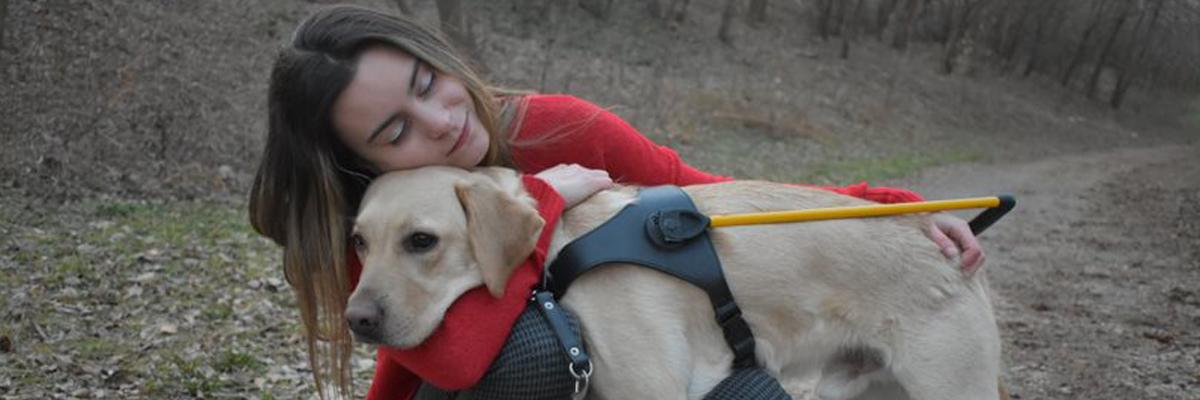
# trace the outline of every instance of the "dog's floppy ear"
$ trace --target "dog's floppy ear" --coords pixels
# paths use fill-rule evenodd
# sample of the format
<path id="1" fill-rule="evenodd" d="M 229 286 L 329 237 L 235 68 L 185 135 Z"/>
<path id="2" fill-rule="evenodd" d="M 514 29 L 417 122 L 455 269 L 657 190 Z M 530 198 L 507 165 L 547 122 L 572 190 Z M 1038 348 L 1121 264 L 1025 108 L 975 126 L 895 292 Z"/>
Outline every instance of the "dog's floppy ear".
<path id="1" fill-rule="evenodd" d="M 533 251 L 544 223 L 534 208 L 502 190 L 493 183 L 483 179 L 455 184 L 455 192 L 466 213 L 468 240 L 476 262 L 481 270 L 484 283 L 493 297 L 500 298 L 504 293 L 509 276 Z"/>

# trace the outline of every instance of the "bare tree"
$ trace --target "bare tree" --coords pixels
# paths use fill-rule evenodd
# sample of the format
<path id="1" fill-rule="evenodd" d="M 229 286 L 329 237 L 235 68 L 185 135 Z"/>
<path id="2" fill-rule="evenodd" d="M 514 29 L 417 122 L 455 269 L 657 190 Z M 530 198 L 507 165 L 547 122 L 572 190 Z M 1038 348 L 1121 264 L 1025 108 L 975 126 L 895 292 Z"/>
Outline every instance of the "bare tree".
<path id="1" fill-rule="evenodd" d="M 649 14 L 655 18 L 666 18 L 666 13 L 665 8 L 661 2 L 667 0 L 646 0 L 647 12 L 648 10 Z"/>
<path id="2" fill-rule="evenodd" d="M 593 16 L 602 20 L 606 20 L 610 14 L 613 0 L 579 0 L 579 6 L 587 11 Z"/>
<path id="3" fill-rule="evenodd" d="M 875 29 L 875 33 L 878 40 L 883 41 L 885 32 L 891 21 L 897 4 L 897 0 L 881 0 L 876 10 Z"/>
<path id="4" fill-rule="evenodd" d="M 1152 0 L 1154 4 L 1148 22 L 1142 30 L 1143 24 L 1146 20 L 1146 12 L 1141 12 L 1129 46 L 1136 49 L 1136 55 L 1118 72 L 1116 82 L 1109 100 L 1110 106 L 1115 109 L 1120 107 L 1128 90 L 1141 72 L 1149 49 L 1154 45 L 1158 30 L 1161 12 L 1166 0 Z"/>
<path id="5" fill-rule="evenodd" d="M 1037 23 L 1028 53 L 1024 70 L 1021 75 L 1027 77 L 1040 66 L 1040 61 L 1045 51 L 1046 44 L 1050 42 L 1052 38 L 1056 38 L 1059 31 L 1063 25 L 1060 20 L 1064 9 L 1061 2 L 1054 1 L 1042 3 L 1040 15 L 1037 19 Z M 1051 31 L 1047 36 L 1046 32 L 1048 26 L 1052 26 Z"/>
<path id="6" fill-rule="evenodd" d="M 952 20 L 947 22 L 948 29 L 942 61 L 942 73 L 949 74 L 954 71 L 955 61 L 962 53 L 965 39 L 974 26 L 978 17 L 984 14 L 983 10 L 992 0 L 951 0 L 947 16 Z"/>
<path id="7" fill-rule="evenodd" d="M 1121 7 L 1116 11 L 1115 22 L 1095 63 L 1091 74 L 1087 83 L 1087 96 L 1094 99 L 1103 69 L 1107 64 L 1118 35 L 1121 31 L 1129 17 L 1132 3 L 1128 1 L 1123 1 Z"/>
<path id="8" fill-rule="evenodd" d="M 841 58 L 846 60 L 849 56 L 850 48 L 850 42 L 856 38 L 856 32 L 852 25 L 858 20 L 862 9 L 863 0 L 850 0 L 852 3 L 851 11 L 847 13 L 843 11 L 840 25 L 841 25 L 840 33 L 842 38 Z"/>
<path id="9" fill-rule="evenodd" d="M 681 22 L 685 20 L 690 0 L 674 0 L 671 5 L 671 8 L 669 17 L 675 22 Z"/>
<path id="10" fill-rule="evenodd" d="M 907 46 L 909 37 L 912 33 L 916 19 L 922 7 L 923 0 L 904 0 L 905 4 L 902 11 L 902 15 L 899 20 L 900 24 L 898 25 L 892 40 L 892 47 L 899 50 L 904 50 Z"/>
<path id="11" fill-rule="evenodd" d="M 1089 42 L 1096 29 L 1102 22 L 1110 1 L 1108 0 L 1100 0 L 1094 3 L 1092 16 L 1087 23 L 1086 27 L 1067 66 L 1064 70 L 1060 81 L 1063 86 L 1068 86 L 1072 75 L 1083 60 Z"/>
<path id="12" fill-rule="evenodd" d="M 727 44 L 732 44 L 731 26 L 737 7 L 737 0 L 726 0 L 725 6 L 722 14 L 721 23 L 718 32 L 718 36 L 721 41 Z"/>
<path id="13" fill-rule="evenodd" d="M 3 49 L 4 45 L 4 33 L 6 24 L 7 16 L 7 0 L 0 0 L 0 49 Z"/>
<path id="14" fill-rule="evenodd" d="M 1007 24 L 1002 29 L 999 42 L 997 44 L 1000 50 L 999 53 L 1004 60 L 1006 69 L 1013 67 L 1015 57 L 1018 49 L 1022 42 L 1022 38 L 1028 37 L 1027 31 L 1026 27 L 1030 24 L 1030 15 L 1038 2 L 1033 0 L 1023 0 L 1019 7 L 1009 7 L 1009 12 L 1005 12 Z M 1037 29 L 1042 29 L 1041 25 Z"/>
<path id="15" fill-rule="evenodd" d="M 768 2 L 767 0 L 750 0 L 746 17 L 749 24 L 759 24 L 765 22 L 767 15 L 766 13 Z"/>

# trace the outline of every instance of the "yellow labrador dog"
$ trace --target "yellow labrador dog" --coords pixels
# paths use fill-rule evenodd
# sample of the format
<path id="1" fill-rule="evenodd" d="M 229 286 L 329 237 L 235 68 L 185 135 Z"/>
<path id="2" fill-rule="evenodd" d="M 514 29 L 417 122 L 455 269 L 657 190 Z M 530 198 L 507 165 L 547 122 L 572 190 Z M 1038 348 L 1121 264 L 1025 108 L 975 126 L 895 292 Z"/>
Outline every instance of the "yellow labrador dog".
<path id="1" fill-rule="evenodd" d="M 719 228 L 709 232 L 734 296 L 755 336 L 758 362 L 782 381 L 818 375 L 814 392 L 820 399 L 869 399 L 978 400 L 999 398 L 1000 342 L 983 273 L 967 278 L 923 234 L 926 216 L 911 216 Z M 359 286 L 349 300 L 347 315 L 364 308 L 384 310 L 371 341 L 404 348 L 419 344 L 436 328 L 449 305 L 465 291 L 483 285 L 499 297 L 513 268 L 531 252 L 543 224 L 514 170 L 485 168 L 470 172 L 455 168 L 433 167 L 381 175 L 367 190 L 354 229 L 369 245 Z M 701 289 L 646 267 L 611 264 L 580 276 L 562 301 L 581 319 L 595 366 L 592 396 L 605 399 L 699 399 L 730 373 L 733 356 L 715 320 L 708 297 Z M 702 212 L 709 215 L 864 204 L 861 200 L 817 189 L 761 182 L 743 181 L 684 188 Z M 633 187 L 600 192 L 564 213 L 552 236 L 551 259 L 565 244 L 602 223 L 637 196 Z"/>

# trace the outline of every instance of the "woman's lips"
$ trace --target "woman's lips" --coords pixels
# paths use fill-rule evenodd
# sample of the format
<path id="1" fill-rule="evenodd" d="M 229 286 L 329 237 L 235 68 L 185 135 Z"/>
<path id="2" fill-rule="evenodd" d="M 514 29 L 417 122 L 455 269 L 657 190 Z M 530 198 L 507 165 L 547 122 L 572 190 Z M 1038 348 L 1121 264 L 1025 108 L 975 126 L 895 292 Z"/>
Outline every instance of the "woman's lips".
<path id="1" fill-rule="evenodd" d="M 456 151 L 464 145 L 467 141 L 471 132 L 470 130 L 469 117 L 470 112 L 468 111 L 464 117 L 463 127 L 456 141 L 452 147 L 446 154 L 448 156 Z"/>

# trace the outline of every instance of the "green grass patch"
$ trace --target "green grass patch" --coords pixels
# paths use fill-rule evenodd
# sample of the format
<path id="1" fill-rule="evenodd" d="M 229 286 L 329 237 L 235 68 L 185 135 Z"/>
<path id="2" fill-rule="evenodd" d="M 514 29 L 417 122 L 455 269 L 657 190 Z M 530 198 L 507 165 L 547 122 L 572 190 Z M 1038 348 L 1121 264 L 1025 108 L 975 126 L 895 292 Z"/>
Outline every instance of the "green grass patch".
<path id="1" fill-rule="evenodd" d="M 105 228 L 93 233 L 93 237 L 100 239 L 107 239 L 120 232 L 126 234 L 128 241 L 168 245 L 183 245 L 192 244 L 213 245 L 222 240 L 247 240 L 258 235 L 250 227 L 242 209 L 225 204 L 219 204 L 192 202 L 176 203 L 145 203 L 133 202 L 121 203 L 98 204 L 93 215 L 98 218 L 113 222 Z"/>
<path id="2" fill-rule="evenodd" d="M 213 365 L 214 369 L 218 371 L 227 373 L 241 371 L 260 372 L 264 370 L 265 364 L 261 361 L 252 355 L 231 350 L 227 350 L 219 355 Z"/>
<path id="3" fill-rule="evenodd" d="M 937 156 L 917 155 L 882 158 L 867 158 L 825 161 L 817 164 L 808 171 L 809 181 L 814 182 L 829 182 L 842 184 L 862 181 L 875 182 L 908 176 L 923 169 L 947 164 L 978 161 L 983 157 L 976 153 L 964 153 L 946 154 Z"/>
<path id="4" fill-rule="evenodd" d="M 85 359 L 90 360 L 99 361 L 118 354 L 129 354 L 132 350 L 118 345 L 112 341 L 99 338 L 88 337 L 76 340 L 76 342 L 67 347 L 77 350 L 77 355 Z"/>
<path id="5" fill-rule="evenodd" d="M 149 210 L 153 210 L 154 206 L 147 203 L 135 202 L 116 202 L 100 204 L 96 208 L 95 215 L 102 218 L 112 218 L 117 219 L 124 218 L 141 213 L 147 212 Z"/>
<path id="6" fill-rule="evenodd" d="M 218 304 L 217 305 L 213 305 L 206 308 L 202 311 L 203 315 L 207 320 L 218 321 L 226 320 L 232 317 L 234 312 L 233 308 L 230 305 Z"/>
<path id="7" fill-rule="evenodd" d="M 167 376 L 162 377 L 182 387 L 190 396 L 197 396 L 215 391 L 223 386 L 222 382 L 216 375 L 206 368 L 206 360 L 202 358 L 188 360 L 173 354 L 169 357 L 169 364 L 166 370 L 172 372 Z"/>

